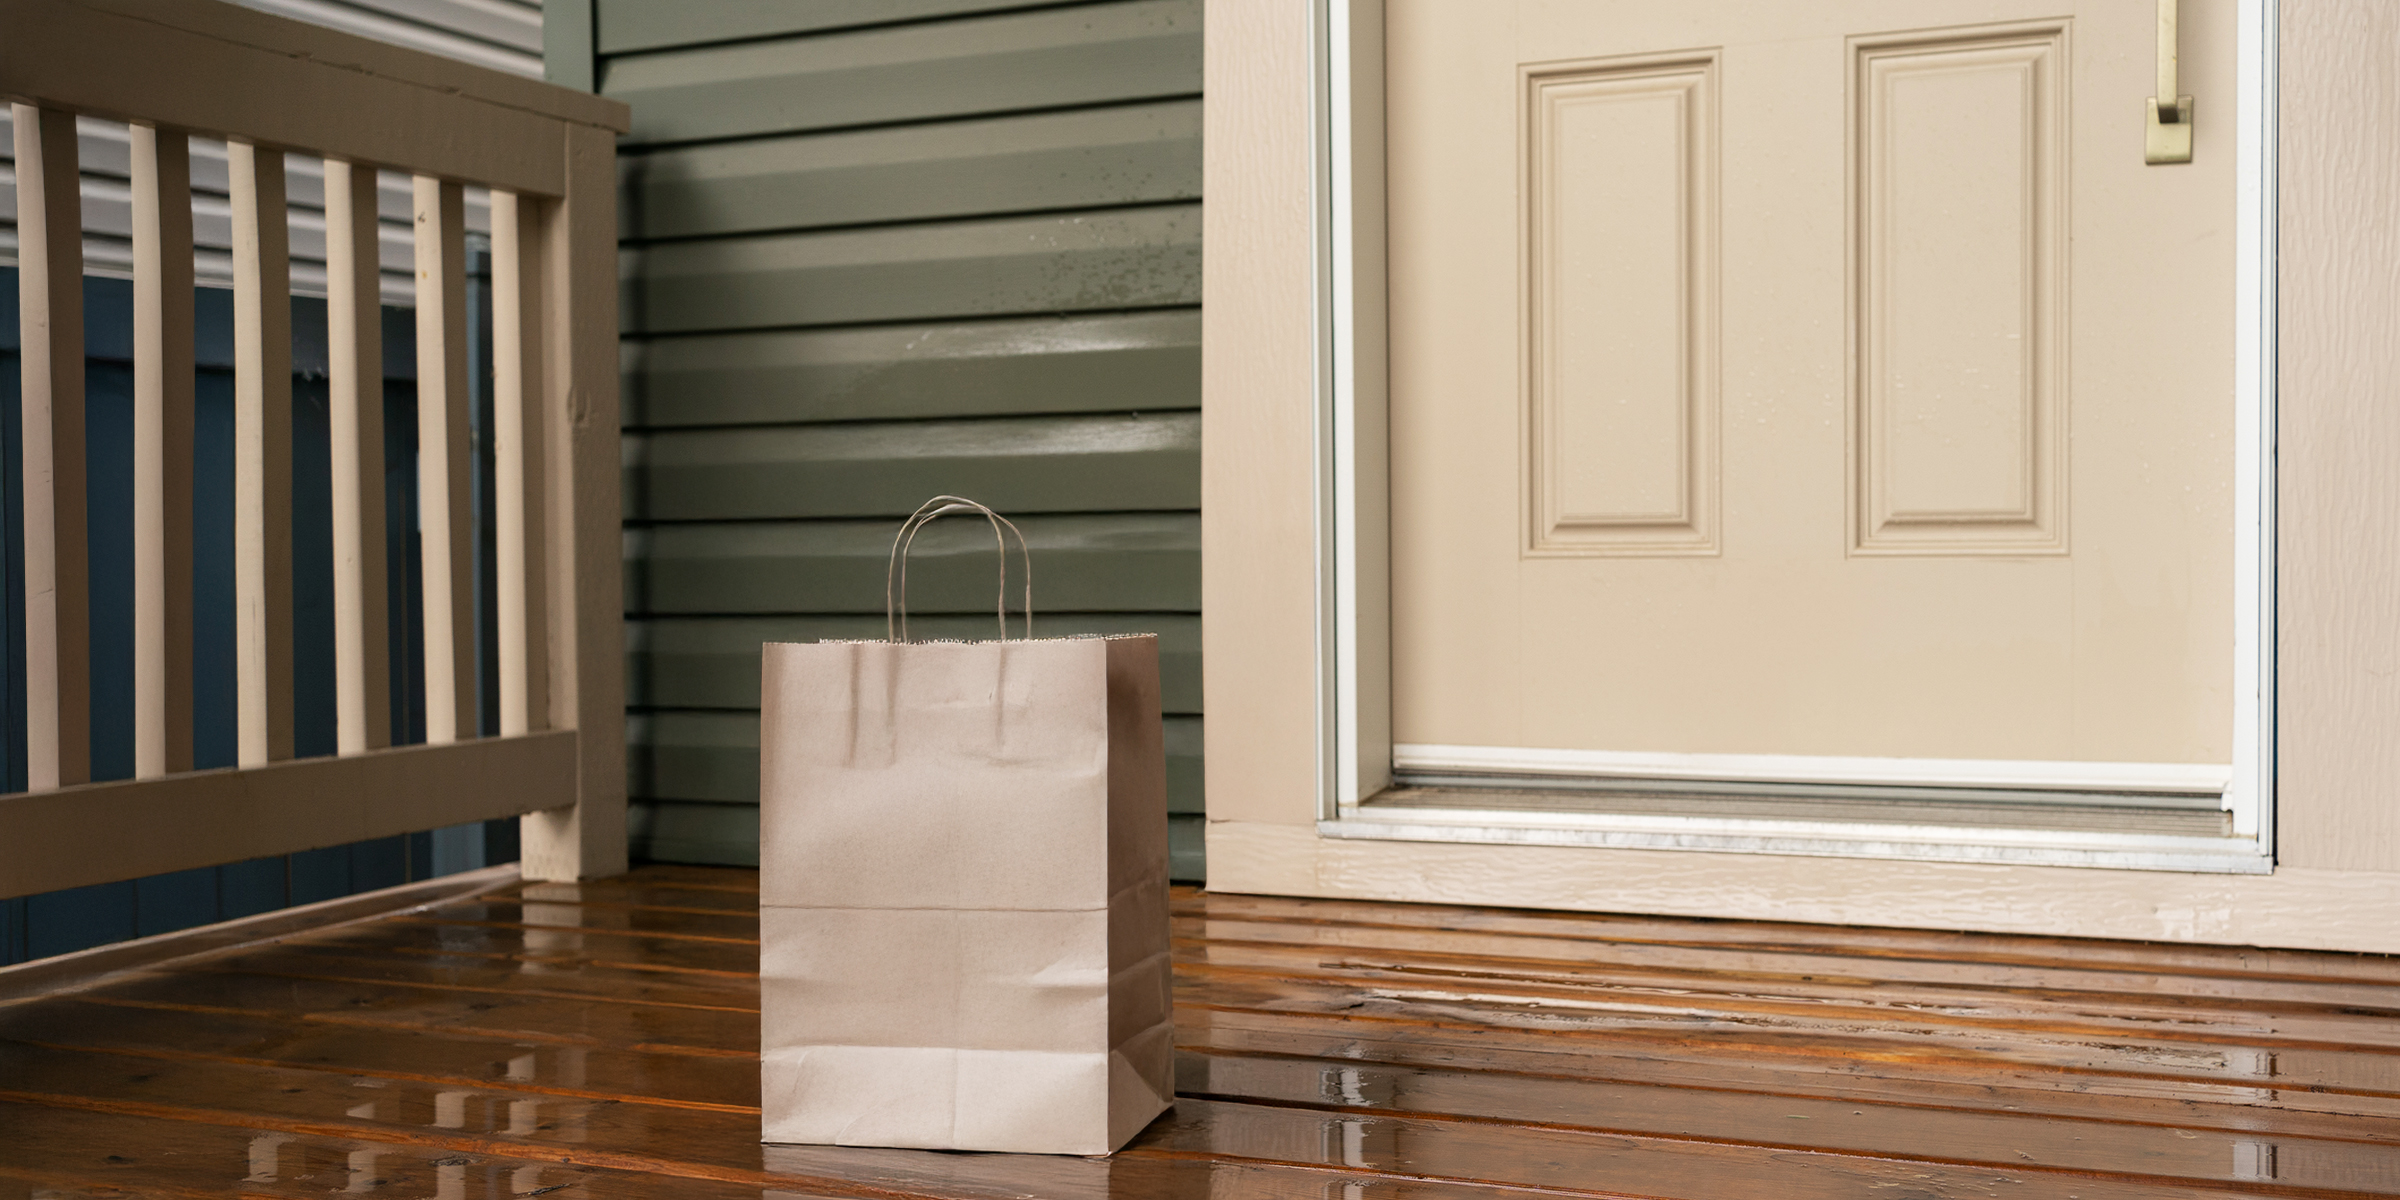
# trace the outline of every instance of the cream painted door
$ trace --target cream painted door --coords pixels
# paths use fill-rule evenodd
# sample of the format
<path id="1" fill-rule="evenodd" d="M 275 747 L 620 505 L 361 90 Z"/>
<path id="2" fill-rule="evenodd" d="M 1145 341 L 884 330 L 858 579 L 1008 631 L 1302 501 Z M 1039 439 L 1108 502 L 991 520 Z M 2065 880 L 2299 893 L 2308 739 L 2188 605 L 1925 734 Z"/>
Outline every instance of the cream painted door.
<path id="1" fill-rule="evenodd" d="M 1387 12 L 1394 574 L 1394 724 L 1400 764 L 1633 763 L 1743 754 L 1729 774 L 1833 778 L 1819 764 L 1850 759 L 1917 759 L 1927 782 L 1981 777 L 1971 760 L 2011 760 L 1995 779 L 2198 780 L 2231 758 L 2233 653 L 2233 0 L 2184 0 L 2181 90 L 2197 98 L 2195 162 L 2146 166 L 2143 107 L 2155 80 L 2154 0 L 1392 0 Z"/>

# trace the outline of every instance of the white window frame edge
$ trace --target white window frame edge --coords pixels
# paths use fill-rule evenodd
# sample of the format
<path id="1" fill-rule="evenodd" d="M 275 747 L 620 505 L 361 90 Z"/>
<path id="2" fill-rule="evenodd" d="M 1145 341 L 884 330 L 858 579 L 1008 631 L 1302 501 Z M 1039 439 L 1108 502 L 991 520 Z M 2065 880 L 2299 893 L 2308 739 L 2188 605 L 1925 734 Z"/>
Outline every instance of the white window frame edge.
<path id="1" fill-rule="evenodd" d="M 1319 833 L 1328 836 L 1515 843 L 1531 840 L 1516 814 L 1479 821 L 1467 810 L 1420 827 L 1357 819 L 1356 806 L 1392 783 L 1391 681 L 1384 158 L 1383 0 L 1314 0 L 1312 8 L 1312 223 L 1315 329 L 1318 793 Z M 2255 839 L 2254 855 L 2154 854 L 2107 844 L 2116 835 L 2093 835 L 2090 845 L 2018 860 L 2086 866 L 2255 873 L 2272 870 L 2275 847 L 2275 498 L 2278 0 L 2237 0 L 2236 152 L 2234 733 L 2231 777 L 2221 800 L 2238 839 Z M 1842 842 L 1843 831 L 1827 824 L 1821 853 L 1991 862 L 1989 844 L 1895 843 L 1887 839 Z M 1677 842 L 1597 828 L 1570 844 L 1672 846 Z M 1792 853 L 1767 840 L 1751 844 L 1731 827 L 1716 832 L 1707 848 Z"/>

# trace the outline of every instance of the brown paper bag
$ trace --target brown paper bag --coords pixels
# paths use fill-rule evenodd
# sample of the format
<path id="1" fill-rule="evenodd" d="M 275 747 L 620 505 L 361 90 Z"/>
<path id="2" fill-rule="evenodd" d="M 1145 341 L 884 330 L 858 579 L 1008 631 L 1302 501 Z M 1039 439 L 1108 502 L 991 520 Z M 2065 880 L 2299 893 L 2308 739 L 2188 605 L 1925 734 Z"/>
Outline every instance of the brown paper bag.
<path id="1" fill-rule="evenodd" d="M 1008 523 L 979 504 L 941 496 L 910 518 L 894 547 L 901 624 L 892 641 L 767 645 L 763 648 L 761 922 L 763 1141 L 1090 1155 L 1115 1151 L 1172 1102 L 1163 744 L 1155 636 L 1031 640 L 1029 559 L 1024 639 L 914 644 L 905 640 L 905 549 L 922 523 L 957 510 L 985 513 L 997 536 Z"/>

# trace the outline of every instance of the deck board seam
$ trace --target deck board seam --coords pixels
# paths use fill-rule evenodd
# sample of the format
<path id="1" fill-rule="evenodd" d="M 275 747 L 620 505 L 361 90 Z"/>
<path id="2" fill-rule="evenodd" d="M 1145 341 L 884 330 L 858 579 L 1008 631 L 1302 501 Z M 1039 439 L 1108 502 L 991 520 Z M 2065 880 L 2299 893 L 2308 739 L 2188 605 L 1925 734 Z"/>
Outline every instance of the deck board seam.
<path id="1" fill-rule="evenodd" d="M 547 933 L 642 937 L 721 944 L 757 946 L 760 942 L 755 938 L 748 939 L 658 931 L 619 929 L 595 927 L 542 925 L 504 922 L 477 921 L 441 917 L 428 913 L 389 918 L 395 921 L 416 924 L 465 926 L 539 931 Z"/>
<path id="2" fill-rule="evenodd" d="M 2217 1134 L 2267 1133 L 2254 1125 L 2237 1129 L 2196 1122 L 2027 1111 L 2006 1111 L 1994 1108 L 1746 1088 L 1717 1084 L 1545 1074 L 1518 1070 L 1485 1068 L 1474 1072 L 1370 1059 L 1338 1059 L 1178 1047 L 1179 1053 L 1212 1057 L 1276 1059 L 1341 1068 L 1369 1065 L 1433 1074 L 1530 1079 L 1567 1084 L 1597 1084 L 1610 1087 L 1645 1088 L 1798 1103 L 1855 1105 L 1865 1109 L 1951 1114 L 2003 1122 L 2041 1122 L 2167 1130 L 2194 1130 Z M 1677 1136 L 1558 1121 L 1543 1121 L 1440 1109 L 1384 1108 L 1272 1098 L 1244 1094 L 1178 1090 L 1178 1096 L 1391 1117 L 1428 1116 L 1482 1124 L 1569 1129 L 1590 1132 L 1673 1137 Z M 2332 1142 L 2361 1145 L 2400 1146 L 2400 1130 L 2381 1138 L 2285 1130 L 2272 1132 L 2275 1137 L 2304 1142 Z"/>
<path id="3" fill-rule="evenodd" d="M 652 1007 L 699 1011 L 713 1011 L 757 1015 L 759 1008 L 700 1004 L 532 989 L 516 989 L 414 981 L 398 981 L 244 968 L 231 968 L 192 972 L 198 974 L 285 979 L 376 987 L 405 987 L 411 989 L 614 1004 L 636 1007 Z"/>
<path id="4" fill-rule="evenodd" d="M 86 998 L 89 1002 L 166 1011 L 179 1011 L 269 1019 L 302 1026 L 315 1025 L 400 1032 L 453 1034 L 535 1044 L 611 1048 L 605 1040 L 592 1035 L 561 1034 L 538 1030 L 510 1030 L 468 1025 L 451 1025 L 417 1021 L 377 1021 L 357 1014 L 314 1011 L 293 1012 L 226 1006 L 213 1006 L 108 998 Z M 636 1048 L 655 1053 L 700 1057 L 756 1057 L 756 1052 L 728 1052 L 712 1047 L 679 1047 L 674 1043 L 638 1043 Z"/>
<path id="5" fill-rule="evenodd" d="M 369 1077 L 485 1091 L 502 1092 L 745 1115 L 759 1115 L 760 1107 L 600 1090 L 564 1088 L 499 1079 L 424 1074 L 358 1066 L 152 1048 L 80 1045 L 0 1037 L 0 1044 L 19 1044 L 73 1055 L 110 1055 L 163 1061 L 225 1064 L 264 1070 L 295 1070 L 351 1077 Z"/>
<path id="6" fill-rule="evenodd" d="M 2366 1096 L 2383 1099 L 2400 1099 L 2400 1090 L 2340 1089 L 2327 1085 L 2303 1083 L 2276 1084 L 2268 1080 L 2236 1082 L 2201 1075 L 2104 1069 L 2018 1061 L 1995 1062 L 1952 1055 L 1909 1055 L 1906 1060 L 1950 1068 L 1954 1073 L 1989 1072 L 1997 1065 L 2029 1073 L 2155 1081 L 2230 1088 L 2248 1091 L 2271 1090 Z M 1389 1025 L 1414 1025 L 1468 1033 L 1490 1027 L 1463 1022 L 1429 1022 L 1420 1018 L 1382 1017 L 1373 1014 L 1343 1013 L 1341 1019 L 1371 1021 Z M 1178 1009 L 1280 1017 L 1327 1015 L 1179 1000 Z M 1618 1045 L 1634 1038 L 1619 1031 L 1570 1030 L 1509 1027 L 1510 1032 L 1563 1038 L 1590 1038 L 1602 1032 Z M 1856 1048 L 1834 1046 L 1809 1053 L 1778 1045 L 1774 1053 L 1786 1059 L 1841 1059 L 1851 1057 Z M 1637 1039 L 1672 1047 L 1684 1042 L 1662 1034 Z"/>
<path id="7" fill-rule="evenodd" d="M 1866 1010 L 1851 1016 L 1823 1009 L 1755 1000 L 1739 1005 L 1740 1012 L 1761 1014 L 1748 1021 L 1732 1015 L 1714 1019 L 1695 1005 L 1683 1013 L 1662 1005 L 1611 1004 L 1564 995 L 1515 997 L 1495 988 L 1488 991 L 1382 988 L 1348 988 L 1363 1001 L 1420 1002 L 1475 1005 L 1530 1014 L 1549 1009 L 1562 1018 L 1577 1013 L 1611 1013 L 1662 1022 L 1689 1015 L 1730 1024 L 1768 1026 L 1771 1018 L 1785 1018 L 1774 1026 L 1798 1033 L 1803 1022 L 1857 1026 L 1888 1025 L 1901 1021 L 1975 1032 L 2001 1030 L 2017 1033 L 2048 1033 L 2085 1040 L 2140 1041 L 2225 1045 L 2256 1049 L 2338 1051 L 2347 1053 L 2400 1057 L 2400 1046 L 2364 1046 L 2351 1042 L 2281 1036 L 2263 1030 L 2184 1031 L 2145 1024 L 2127 1028 L 2025 1018 Z M 1301 984 L 1314 982 L 1327 991 L 1342 990 L 1334 977 L 1210 965 L 1192 970 Z M 1825 1037 L 1872 1035 L 1860 1028 L 1812 1030 Z"/>
<path id="8" fill-rule="evenodd" d="M 1815 974 L 1552 959 L 1516 959 L 1464 952 L 1388 951 L 1378 947 L 1333 945 L 1320 947 L 1301 944 L 1179 937 L 1173 940 L 1181 950 L 1209 950 L 1226 947 L 1299 957 L 1348 953 L 1348 957 L 1321 958 L 1316 967 L 1323 972 L 1380 972 L 1617 989 L 1635 985 L 1619 981 L 1638 979 L 1772 983 L 1807 987 L 1833 994 L 1868 993 L 2026 997 L 2057 1004 L 2115 1004 L 2163 1009 L 2294 1014 L 2318 1013 L 2384 1021 L 2400 1016 L 2400 993 L 2390 1009 L 2334 1000 L 2240 998 L 2194 993 L 2080 989 L 2033 983 L 2001 983 L 1916 979 L 1856 979 L 1821 970 Z M 1273 964 L 1221 962 L 1187 956 L 1186 963 L 1194 969 L 1269 967 Z M 1474 964 L 1520 964 L 1530 969 L 1519 972 L 1465 969 Z M 1732 993 L 1730 988 L 1693 987 L 1682 990 Z M 1365 957 L 1379 954 L 1390 960 L 1378 962 Z M 1554 964 L 1548 973 L 1534 969 Z"/>
<path id="9" fill-rule="evenodd" d="M 1303 918 L 1232 917 L 1194 912 L 1174 913 L 1174 921 L 1201 921 L 1215 927 L 1251 923 L 1310 929 L 1352 929 L 1396 933 L 1575 942 L 1600 946 L 1653 947 L 1708 952 L 1763 954 L 1800 954 L 1869 960 L 1974 966 L 2011 966 L 2074 971 L 2134 971 L 2132 961 L 2046 958 L 2030 955 L 1936 953 L 1930 950 L 1897 950 L 1843 943 L 1734 942 L 1569 934 L 1557 932 L 1312 920 Z M 2173 977 L 2231 978 L 2268 983 L 2313 983 L 2400 987 L 2400 967 L 2393 976 L 2362 977 L 2354 975 L 2256 971 L 2206 965 L 2142 963 L 2139 972 Z M 1342 944 L 1312 939 L 1275 944 L 1298 945 Z M 2178 944 L 2164 949 L 2177 953 L 2191 953 L 2195 948 Z M 1231 941 L 1211 931 L 1196 940 Z"/>

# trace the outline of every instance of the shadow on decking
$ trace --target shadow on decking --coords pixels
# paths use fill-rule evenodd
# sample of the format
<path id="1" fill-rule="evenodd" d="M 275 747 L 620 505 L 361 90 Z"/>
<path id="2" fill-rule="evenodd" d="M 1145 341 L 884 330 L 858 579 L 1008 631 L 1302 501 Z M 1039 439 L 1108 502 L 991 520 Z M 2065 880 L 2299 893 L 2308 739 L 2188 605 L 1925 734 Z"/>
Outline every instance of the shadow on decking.
<path id="1" fill-rule="evenodd" d="M 1548 1194 L 1688 1197 L 2373 1195 L 2400 1191 L 2400 963 L 2358 956 L 1176 893 L 1180 1094 L 1177 1108 L 1111 1160 L 758 1146 L 755 872 L 658 866 L 597 885 L 520 885 L 506 868 L 407 890 L 412 907 L 362 918 L 363 902 L 0 975 L 0 1196 L 657 1196 L 1339 1198 Z"/>

